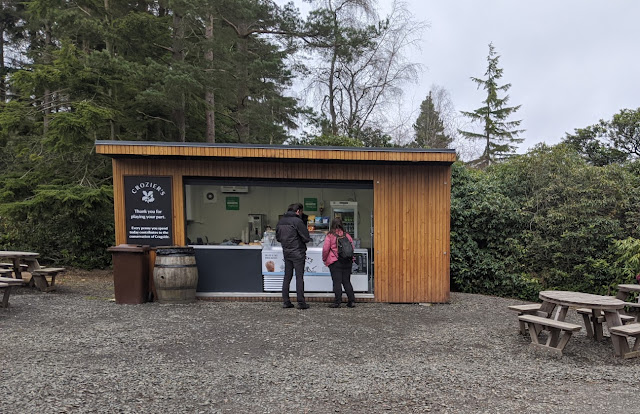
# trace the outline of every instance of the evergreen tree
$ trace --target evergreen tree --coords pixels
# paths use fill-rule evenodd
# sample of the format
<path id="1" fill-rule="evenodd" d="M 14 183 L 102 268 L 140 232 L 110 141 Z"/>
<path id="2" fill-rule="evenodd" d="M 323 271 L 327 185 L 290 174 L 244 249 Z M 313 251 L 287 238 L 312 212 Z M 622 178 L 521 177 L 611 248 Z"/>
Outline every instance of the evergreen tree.
<path id="1" fill-rule="evenodd" d="M 484 79 L 474 77 L 470 78 L 478 85 L 478 89 L 483 88 L 486 92 L 486 98 L 483 102 L 483 106 L 471 112 L 460 111 L 463 115 L 483 125 L 482 133 L 458 130 L 464 137 L 474 140 L 484 140 L 486 143 L 484 151 L 480 158 L 474 162 L 481 166 L 486 166 L 514 154 L 517 144 L 524 140 L 517 135 L 525 131 L 516 129 L 520 124 L 522 120 L 508 121 L 509 116 L 519 110 L 520 105 L 508 107 L 509 96 L 499 97 L 500 92 L 506 93 L 512 84 L 498 85 L 498 81 L 502 78 L 503 69 L 498 66 L 500 56 L 496 54 L 494 46 L 490 42 L 489 47 L 488 64 Z"/>
<path id="2" fill-rule="evenodd" d="M 439 112 L 435 107 L 432 97 L 431 90 L 428 96 L 421 104 L 420 109 L 420 113 L 413 127 L 415 132 L 415 138 L 412 146 L 424 148 L 448 148 L 452 141 L 452 138 L 446 134 L 444 123 Z"/>

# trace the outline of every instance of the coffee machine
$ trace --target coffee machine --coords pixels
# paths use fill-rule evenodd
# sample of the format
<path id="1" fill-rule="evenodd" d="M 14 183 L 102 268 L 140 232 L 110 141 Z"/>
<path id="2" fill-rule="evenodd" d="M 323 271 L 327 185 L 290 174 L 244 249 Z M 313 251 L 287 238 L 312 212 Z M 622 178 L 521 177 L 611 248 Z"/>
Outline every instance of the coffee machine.
<path id="1" fill-rule="evenodd" d="M 255 214 L 251 213 L 253 214 L 248 214 L 248 237 L 249 241 L 261 240 L 262 239 L 266 224 L 265 214 Z"/>

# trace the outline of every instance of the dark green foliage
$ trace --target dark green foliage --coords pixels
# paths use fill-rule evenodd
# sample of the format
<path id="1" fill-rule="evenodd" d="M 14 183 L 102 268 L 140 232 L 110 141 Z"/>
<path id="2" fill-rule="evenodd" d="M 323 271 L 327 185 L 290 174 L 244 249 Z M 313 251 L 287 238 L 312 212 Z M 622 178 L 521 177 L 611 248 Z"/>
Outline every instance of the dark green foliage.
<path id="1" fill-rule="evenodd" d="M 523 253 L 518 240 L 520 218 L 519 207 L 504 194 L 501 184 L 484 172 L 470 169 L 459 163 L 455 163 L 452 172 L 451 233 L 451 276 L 453 289 L 465 292 L 517 297 L 528 299 L 539 290 L 539 286 L 534 279 L 528 277 L 525 267 L 520 265 Z"/>
<path id="2" fill-rule="evenodd" d="M 574 148 L 590 163 L 594 165 L 606 165 L 614 163 L 622 163 L 630 159 L 637 159 L 640 155 L 640 108 L 635 110 L 625 109 L 614 115 L 610 121 L 600 120 L 598 124 L 583 128 L 575 129 L 574 134 L 567 134 L 563 142 Z"/>
<path id="3" fill-rule="evenodd" d="M 638 269 L 620 260 L 622 249 L 620 241 L 629 238 L 639 239 L 640 223 L 640 177 L 634 164 L 623 166 L 616 164 L 601 167 L 590 165 L 570 146 L 562 145 L 551 147 L 541 145 L 528 153 L 492 167 L 486 171 L 470 170 L 461 166 L 455 166 L 452 183 L 452 239 L 451 275 L 454 288 L 469 292 L 484 293 L 535 300 L 540 289 L 561 289 L 606 294 L 618 283 L 628 283 Z"/>
<path id="4" fill-rule="evenodd" d="M 587 162 L 597 166 L 602 166 L 618 162 L 625 162 L 629 155 L 600 141 L 600 138 L 604 131 L 602 125 L 595 125 L 585 128 L 575 129 L 574 135 L 567 133 L 563 142 L 571 147 L 583 156 Z"/>
<path id="5" fill-rule="evenodd" d="M 106 186 L 96 189 L 69 185 L 65 186 L 42 186 L 36 189 L 32 198 L 20 202 L 0 204 L 0 249 L 33 251 L 40 252 L 43 262 L 85 268 L 103 268 L 109 265 L 111 258 L 105 249 L 114 243 L 113 195 L 111 188 Z"/>
<path id="6" fill-rule="evenodd" d="M 440 114 L 434 105 L 431 90 L 426 99 L 421 103 L 419 116 L 413 126 L 415 134 L 415 138 L 411 145 L 412 146 L 424 148 L 448 148 L 453 139 L 446 134 L 444 123 Z"/>

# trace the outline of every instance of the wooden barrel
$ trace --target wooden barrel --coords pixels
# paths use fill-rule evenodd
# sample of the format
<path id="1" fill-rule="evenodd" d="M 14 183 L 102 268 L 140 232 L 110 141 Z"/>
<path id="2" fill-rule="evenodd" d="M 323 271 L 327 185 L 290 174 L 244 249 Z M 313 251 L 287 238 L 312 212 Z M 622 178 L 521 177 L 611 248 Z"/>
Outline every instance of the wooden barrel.
<path id="1" fill-rule="evenodd" d="M 194 248 L 190 247 L 171 246 L 173 247 L 167 247 L 157 248 L 153 275 L 157 298 L 159 303 L 171 303 L 175 304 L 184 303 L 190 303 L 195 301 L 195 297 L 198 280 L 198 274 L 196 264 Z"/>

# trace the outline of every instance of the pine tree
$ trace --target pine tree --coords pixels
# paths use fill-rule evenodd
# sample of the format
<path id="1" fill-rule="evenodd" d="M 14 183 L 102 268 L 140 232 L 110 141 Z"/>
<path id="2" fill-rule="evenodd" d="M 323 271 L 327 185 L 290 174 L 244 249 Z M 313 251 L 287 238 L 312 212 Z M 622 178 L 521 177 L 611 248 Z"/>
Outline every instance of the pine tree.
<path id="1" fill-rule="evenodd" d="M 509 96 L 499 97 L 500 92 L 506 93 L 512 84 L 497 85 L 504 71 L 498 65 L 500 56 L 496 54 L 494 46 L 491 42 L 489 46 L 488 65 L 485 75 L 485 79 L 470 77 L 475 83 L 486 91 L 486 98 L 483 102 L 483 106 L 471 112 L 460 111 L 463 115 L 475 122 L 483 123 L 483 129 L 482 133 L 458 130 L 465 137 L 472 140 L 484 140 L 486 144 L 483 154 L 476 162 L 479 166 L 485 166 L 508 157 L 514 153 L 517 145 L 524 140 L 517 135 L 525 131 L 516 129 L 520 124 L 522 120 L 508 121 L 509 116 L 520 109 L 520 105 L 508 107 Z"/>
<path id="2" fill-rule="evenodd" d="M 421 104 L 420 109 L 420 113 L 413 126 L 415 133 L 415 139 L 413 144 L 417 147 L 426 148 L 446 148 L 452 143 L 452 138 L 446 134 L 443 120 L 440 113 L 435 107 L 433 100 L 431 90 L 428 96 Z"/>

